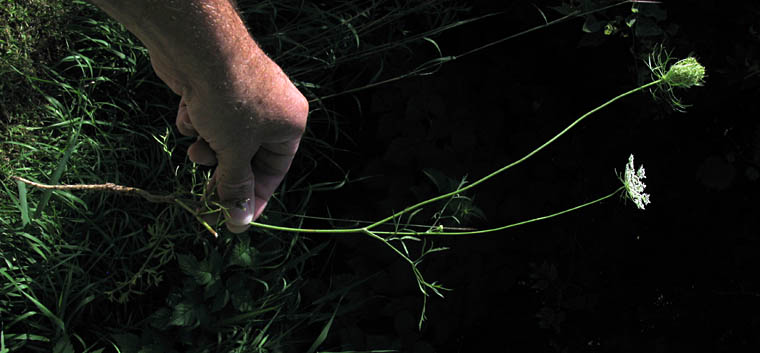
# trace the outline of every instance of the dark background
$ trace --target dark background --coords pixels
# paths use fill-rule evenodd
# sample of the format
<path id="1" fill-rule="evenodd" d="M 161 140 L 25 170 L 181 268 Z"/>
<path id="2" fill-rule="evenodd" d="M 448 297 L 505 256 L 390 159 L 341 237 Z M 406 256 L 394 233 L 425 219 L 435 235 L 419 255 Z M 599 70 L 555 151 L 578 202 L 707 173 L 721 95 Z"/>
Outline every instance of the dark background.
<path id="1" fill-rule="evenodd" d="M 475 203 L 486 215 L 485 220 L 471 220 L 476 227 L 498 226 L 562 210 L 604 195 L 620 186 L 615 172 L 621 173 L 631 152 L 646 169 L 652 202 L 644 212 L 617 198 L 567 215 L 489 235 L 435 238 L 436 243 L 452 249 L 432 255 L 420 268 L 427 279 L 454 289 L 442 298 L 430 297 L 426 322 L 420 332 L 416 327 L 422 300 L 409 267 L 381 244 L 354 236 L 338 239 L 330 256 L 316 262 L 328 267 L 325 277 L 310 283 L 314 296 L 331 286 L 371 279 L 353 290 L 342 303 L 349 309 L 338 318 L 325 346 L 347 349 L 396 348 L 404 352 L 696 352 L 746 352 L 760 349 L 760 243 L 756 204 L 760 171 L 760 125 L 757 121 L 760 79 L 760 5 L 754 2 L 671 1 L 658 5 L 667 15 L 656 23 L 664 33 L 647 37 L 627 30 L 610 36 L 583 32 L 583 18 L 549 27 L 444 65 L 437 74 L 397 82 L 355 94 L 362 111 L 348 98 L 341 102 L 351 118 L 343 126 L 355 140 L 341 160 L 355 176 L 379 176 L 324 195 L 315 195 L 314 214 L 372 220 L 437 193 L 421 170 L 431 167 L 456 180 L 466 175 L 472 181 L 530 152 L 582 114 L 613 97 L 643 83 L 649 74 L 641 59 L 650 44 L 661 41 L 680 59 L 692 52 L 707 69 L 706 85 L 677 93 L 692 108 L 677 114 L 645 92 L 628 97 L 593 115 L 541 153 L 474 190 Z M 472 15 L 505 10 L 505 14 L 451 31 L 437 39 L 445 55 L 455 55 L 543 22 L 532 3 L 516 1 L 505 7 L 472 1 Z M 596 15 L 605 21 L 630 15 L 630 4 Z M 559 2 L 538 3 L 550 19 L 560 16 L 546 8 Z"/>

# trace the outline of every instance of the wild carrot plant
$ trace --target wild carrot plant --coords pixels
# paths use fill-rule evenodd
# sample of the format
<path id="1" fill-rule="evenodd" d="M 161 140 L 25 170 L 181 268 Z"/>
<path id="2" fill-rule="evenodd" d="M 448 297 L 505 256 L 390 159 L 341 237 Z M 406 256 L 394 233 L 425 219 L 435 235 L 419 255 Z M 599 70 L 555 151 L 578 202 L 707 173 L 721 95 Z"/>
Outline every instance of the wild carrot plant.
<path id="1" fill-rule="evenodd" d="M 525 156 L 470 183 L 462 181 L 454 189 L 358 227 L 306 229 L 298 215 L 305 212 L 312 191 L 339 187 L 344 181 L 310 184 L 308 169 L 290 177 L 271 204 L 265 223 L 253 222 L 253 232 L 237 235 L 217 231 L 215 225 L 204 224 L 196 210 L 203 205 L 225 212 L 221 205 L 202 199 L 209 174 L 176 152 L 177 147 L 190 142 L 166 128 L 174 119 L 173 96 L 152 74 L 146 50 L 127 32 L 82 1 L 50 1 L 68 13 L 57 36 L 58 60 L 44 65 L 4 65 L 1 72 L 16 81 L 2 87 L 23 87 L 21 96 L 36 97 L 34 108 L 4 109 L 0 155 L 3 176 L 0 223 L 3 228 L 0 297 L 0 351 L 50 352 L 98 352 L 117 349 L 123 352 L 230 352 L 317 351 L 340 312 L 341 298 L 354 287 L 336 288 L 312 303 L 302 303 L 301 293 L 309 276 L 308 261 L 328 245 L 314 245 L 306 236 L 353 233 L 379 241 L 407 262 L 424 300 L 419 325 L 424 321 L 427 298 L 432 294 L 442 296 L 447 288 L 424 277 L 418 265 L 428 256 L 446 249 L 434 245 L 435 237 L 490 233 L 568 213 L 621 194 L 643 208 L 650 200 L 644 192 L 644 167 L 634 172 L 632 156 L 621 179 L 622 185 L 610 193 L 571 208 L 521 222 L 484 229 L 452 229 L 435 220 L 420 227 L 411 222 L 422 208 L 464 197 L 465 193 L 539 153 L 590 115 L 624 97 L 647 89 L 668 99 L 676 110 L 687 107 L 675 96 L 675 90 L 702 84 L 705 70 L 693 57 L 669 65 L 669 53 L 661 49 L 649 58 L 654 80 L 613 98 L 585 114 Z M 441 65 L 502 42 L 493 42 L 457 56 L 442 56 L 420 63 L 405 74 L 385 76 L 381 69 L 368 83 L 344 87 L 354 79 L 338 77 L 337 68 L 383 55 L 419 42 L 440 49 L 433 36 L 480 19 L 458 20 L 462 9 L 444 2 L 427 2 L 411 8 L 385 1 L 346 1 L 330 9 L 299 1 L 259 2 L 238 1 L 240 12 L 247 18 L 269 16 L 276 28 L 251 27 L 258 39 L 313 101 L 313 121 L 329 125 L 336 136 L 342 134 L 327 99 L 416 75 L 429 74 Z M 432 30 L 362 46 L 377 33 L 394 33 L 393 23 L 427 12 L 437 12 Z M 332 164 L 327 137 L 309 130 L 304 140 L 304 161 Z M 571 13 L 504 39 L 509 39 L 602 9 Z M 30 9 L 7 7 L 19 12 L 8 15 L 27 27 Z M 322 328 L 318 335 L 305 341 L 298 330 L 316 324 Z M 284 21 L 286 13 L 302 19 L 298 24 Z M 421 243 L 418 254 L 410 250 L 409 242 Z"/>

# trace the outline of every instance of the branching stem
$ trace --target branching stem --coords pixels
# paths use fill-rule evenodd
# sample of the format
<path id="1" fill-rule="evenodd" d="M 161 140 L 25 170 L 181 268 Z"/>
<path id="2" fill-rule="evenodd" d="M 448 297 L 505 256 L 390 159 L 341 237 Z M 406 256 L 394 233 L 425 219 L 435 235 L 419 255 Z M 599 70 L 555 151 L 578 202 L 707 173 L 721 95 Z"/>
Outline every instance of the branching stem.
<path id="1" fill-rule="evenodd" d="M 400 216 L 415 211 L 428 204 L 465 192 L 507 170 L 531 157 L 555 141 L 587 117 L 626 96 L 663 82 L 663 77 L 649 83 L 630 90 L 611 99 L 581 116 L 553 137 L 523 157 L 483 177 L 468 185 L 461 185 L 454 191 L 437 196 L 408 207 L 387 217 L 363 227 L 343 229 L 314 229 L 294 228 L 251 222 L 251 226 L 264 229 L 288 232 L 320 234 L 337 234 L 360 233 L 380 241 L 390 248 L 412 266 L 413 272 L 423 296 L 423 308 L 419 323 L 421 329 L 429 289 L 440 295 L 438 289 L 446 289 L 434 283 L 428 283 L 423 277 L 417 266 L 426 254 L 443 249 L 425 249 L 424 244 L 418 260 L 411 259 L 404 240 L 420 241 L 419 236 L 448 235 L 470 235 L 490 233 L 558 216 L 602 201 L 613 196 L 618 193 L 625 190 L 625 186 L 621 186 L 611 193 L 602 197 L 562 211 L 520 222 L 494 228 L 480 230 L 456 231 L 452 232 L 440 227 L 432 227 L 425 232 L 409 231 L 376 231 L 372 229 L 391 222 L 395 224 Z M 35 182 L 14 175 L 14 179 L 39 188 L 59 190 L 86 190 L 107 191 L 142 197 L 148 201 L 159 203 L 174 203 L 191 213 L 203 226 L 215 236 L 219 236 L 215 230 L 200 217 L 199 213 L 179 199 L 174 195 L 157 195 L 141 189 L 108 183 L 101 184 L 63 185 L 48 185 Z M 399 240 L 404 251 L 390 243 L 394 240 Z M 380 235 L 401 236 L 386 239 Z"/>

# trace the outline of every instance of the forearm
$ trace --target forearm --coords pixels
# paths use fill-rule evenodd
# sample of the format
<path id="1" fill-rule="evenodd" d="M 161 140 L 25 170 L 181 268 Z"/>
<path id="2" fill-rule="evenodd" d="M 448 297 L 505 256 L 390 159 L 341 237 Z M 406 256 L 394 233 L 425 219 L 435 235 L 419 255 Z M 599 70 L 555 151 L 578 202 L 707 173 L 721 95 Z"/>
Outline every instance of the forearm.
<path id="1" fill-rule="evenodd" d="M 242 68 L 258 67 L 264 70 L 273 65 L 252 39 L 230 0 L 89 0 L 118 21 L 138 37 L 151 53 L 151 60 L 160 62 L 163 67 L 176 68 L 176 72 L 165 72 L 163 78 L 176 93 L 185 96 L 191 87 L 204 86 L 190 80 L 196 79 L 228 82 L 223 79 L 243 74 L 235 71 Z M 246 75 L 257 74 L 246 71 Z"/>

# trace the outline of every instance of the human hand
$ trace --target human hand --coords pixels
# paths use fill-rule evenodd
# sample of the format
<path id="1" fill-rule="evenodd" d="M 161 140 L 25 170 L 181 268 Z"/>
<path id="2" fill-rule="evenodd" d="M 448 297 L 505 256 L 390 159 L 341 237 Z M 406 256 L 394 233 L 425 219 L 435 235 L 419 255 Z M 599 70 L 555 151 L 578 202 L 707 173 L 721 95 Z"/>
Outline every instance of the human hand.
<path id="1" fill-rule="evenodd" d="M 151 0 L 135 0 L 128 2 L 117 0 L 90 0 L 133 32 L 148 49 L 155 72 L 181 98 L 176 123 L 181 134 L 199 137 L 187 152 L 191 160 L 202 165 L 217 165 L 209 188 L 210 193 L 229 210 L 227 228 L 234 232 L 241 232 L 247 229 L 250 222 L 259 216 L 290 166 L 304 130 L 309 109 L 308 102 L 278 66 L 264 54 L 250 35 L 230 0 L 189 0 L 177 2 L 167 2 Z"/>
<path id="2" fill-rule="evenodd" d="M 259 217 L 271 196 L 284 177 L 292 162 L 305 127 L 308 110 L 308 102 L 273 61 L 266 58 L 248 61 L 250 67 L 238 67 L 238 72 L 231 72 L 229 77 L 222 77 L 212 82 L 201 82 L 194 87 L 185 88 L 179 106 L 176 123 L 179 132 L 186 136 L 198 136 L 197 140 L 188 148 L 188 156 L 192 161 L 202 165 L 217 165 L 208 190 L 229 210 L 226 226 L 230 231 L 238 233 L 246 230 L 250 222 Z M 163 68 L 161 60 L 153 60 L 155 72 L 171 85 L 174 70 Z M 191 78 L 185 82 L 197 82 Z"/>

